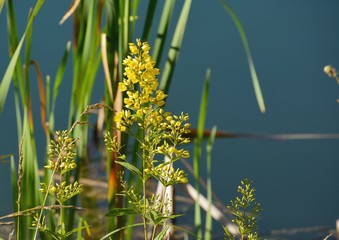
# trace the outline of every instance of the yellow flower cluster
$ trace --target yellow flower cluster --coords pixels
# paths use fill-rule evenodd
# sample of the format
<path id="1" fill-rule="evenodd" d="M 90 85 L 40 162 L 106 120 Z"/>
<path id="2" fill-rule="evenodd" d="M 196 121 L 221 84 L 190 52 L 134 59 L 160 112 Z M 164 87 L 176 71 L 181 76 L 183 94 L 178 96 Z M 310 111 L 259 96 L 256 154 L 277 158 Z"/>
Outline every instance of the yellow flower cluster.
<path id="1" fill-rule="evenodd" d="M 137 111 L 137 114 L 141 114 L 146 112 L 138 111 L 150 103 L 155 105 L 161 106 L 165 104 L 164 99 L 167 96 L 161 90 L 157 90 L 158 84 L 157 76 L 160 72 L 158 68 L 155 67 L 155 62 L 149 54 L 150 48 L 149 44 L 146 42 L 142 42 L 137 38 L 137 45 L 131 42 L 129 46 L 132 56 L 129 56 L 122 62 L 125 67 L 124 77 L 123 81 L 119 83 L 119 87 L 121 91 L 126 91 L 128 98 L 125 98 L 124 101 L 126 108 Z M 139 83 L 139 91 L 135 91 L 135 84 Z M 155 90 L 157 92 L 154 94 Z"/>
<path id="2" fill-rule="evenodd" d="M 116 123 L 117 129 L 124 132 L 131 133 L 133 124 L 135 124 L 144 131 L 142 138 L 138 140 L 143 151 L 143 155 L 144 171 L 148 176 L 153 175 L 166 186 L 177 183 L 186 183 L 187 179 L 185 173 L 181 170 L 176 170 L 172 168 L 172 163 L 181 158 L 189 158 L 189 152 L 184 149 L 177 149 L 178 145 L 185 144 L 189 142 L 187 135 L 190 131 L 189 116 L 183 113 L 179 116 L 173 115 L 169 112 L 164 111 L 163 107 L 165 103 L 166 94 L 162 91 L 158 89 L 158 79 L 159 69 L 155 67 L 155 62 L 149 54 L 150 48 L 148 42 L 141 42 L 138 38 L 136 44 L 130 42 L 129 47 L 131 54 L 123 61 L 124 69 L 124 79 L 119 84 L 119 89 L 123 92 L 125 92 L 124 107 L 122 111 L 116 113 L 114 120 Z M 105 140 L 108 150 L 118 152 L 119 146 L 116 146 L 116 140 L 107 135 Z M 163 164 L 155 165 L 158 161 L 153 159 L 158 154 L 167 156 L 170 160 L 169 164 Z"/>
<path id="3" fill-rule="evenodd" d="M 69 199 L 78 194 L 82 191 L 82 184 L 80 184 L 76 181 L 67 185 L 66 181 L 62 181 L 66 173 L 76 168 L 75 157 L 76 156 L 75 151 L 75 140 L 69 136 L 69 131 L 66 130 L 62 131 L 56 131 L 56 136 L 55 140 L 50 140 L 49 151 L 49 156 L 48 165 L 45 166 L 45 168 L 50 170 L 54 173 L 60 174 L 60 183 L 55 183 L 49 186 L 45 183 L 41 183 L 41 189 L 38 189 L 43 193 L 47 193 L 55 199 L 60 204 L 62 204 Z"/>
<path id="4" fill-rule="evenodd" d="M 137 44 L 130 43 L 129 47 L 131 54 L 123 62 L 124 67 L 125 65 L 124 77 L 123 81 L 119 83 L 119 88 L 122 92 L 126 92 L 127 97 L 124 98 L 124 104 L 126 109 L 116 114 L 115 121 L 117 124 L 117 128 L 122 131 L 127 131 L 127 128 L 139 119 L 143 119 L 146 115 L 151 118 L 150 114 L 152 111 L 152 107 L 154 108 L 163 106 L 165 103 L 164 99 L 168 96 L 161 90 L 157 90 L 158 84 L 157 75 L 160 73 L 158 68 L 155 67 L 155 62 L 149 54 L 150 48 L 149 44 L 146 42 L 142 42 L 137 38 Z"/>
<path id="5" fill-rule="evenodd" d="M 63 131 L 56 131 L 56 137 L 55 141 L 53 140 L 50 141 L 49 150 L 48 155 L 49 153 L 49 156 L 48 165 L 44 167 L 51 170 L 54 170 L 62 175 L 69 171 L 73 170 L 76 166 L 75 159 L 74 161 L 76 155 L 74 150 L 75 146 L 75 141 L 73 138 L 69 137 L 69 132 L 65 130 Z"/>

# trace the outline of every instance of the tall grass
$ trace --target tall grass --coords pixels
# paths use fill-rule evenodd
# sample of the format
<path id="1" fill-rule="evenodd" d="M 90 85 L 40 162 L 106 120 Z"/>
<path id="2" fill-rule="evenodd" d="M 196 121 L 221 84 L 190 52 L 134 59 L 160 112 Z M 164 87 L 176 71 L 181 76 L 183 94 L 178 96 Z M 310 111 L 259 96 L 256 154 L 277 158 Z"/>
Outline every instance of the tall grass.
<path id="1" fill-rule="evenodd" d="M 34 66 L 38 82 L 40 102 L 40 116 L 46 139 L 46 146 L 53 137 L 55 122 L 56 107 L 57 97 L 64 77 L 66 66 L 70 65 L 73 72 L 72 93 L 69 102 L 69 115 L 68 128 L 71 128 L 74 122 L 87 123 L 89 119 L 87 115 L 82 114 L 90 102 L 101 63 L 105 73 L 105 88 L 101 93 L 104 97 L 104 104 L 118 111 L 122 108 L 123 94 L 118 91 L 117 86 L 123 77 L 123 71 L 122 60 L 126 57 L 129 42 L 133 42 L 136 37 L 137 29 L 143 29 L 142 39 L 154 43 L 153 57 L 159 66 L 164 65 L 160 85 L 160 89 L 168 93 L 179 56 L 192 2 L 188 0 L 182 2 L 178 19 L 173 19 L 175 0 L 162 1 L 149 0 L 147 9 L 143 12 L 139 1 L 87 0 L 75 0 L 60 22 L 73 21 L 73 41 L 67 43 L 63 56 L 60 63 L 55 77 L 46 76 L 45 81 L 40 71 L 38 61 L 32 61 L 30 54 L 31 50 L 31 42 L 35 40 L 32 31 L 35 19 L 44 4 L 44 0 L 37 0 L 34 8 L 28 15 L 25 31 L 19 37 L 13 0 L 0 1 L 0 13 L 2 13 L 2 6 L 6 5 L 10 57 L 10 61 L 1 81 L 0 90 L 0 110 L 2 112 L 12 81 L 13 85 L 18 137 L 18 145 L 21 146 L 19 167 L 20 171 L 16 173 L 12 163 L 12 171 L 13 179 L 21 179 L 19 184 L 12 184 L 13 195 L 18 201 L 14 206 L 14 211 L 19 212 L 23 210 L 31 209 L 42 204 L 41 196 L 38 191 L 41 182 L 48 183 L 51 174 L 45 171 L 44 177 L 40 180 L 39 173 L 34 124 L 36 123 L 35 118 L 32 113 L 31 96 L 30 66 Z M 88 144 L 89 129 L 87 124 L 79 124 L 72 134 L 75 139 L 79 139 L 77 143 L 77 170 L 71 173 L 75 180 L 86 176 L 89 159 L 87 148 Z M 115 164 L 116 156 L 108 154 L 106 158 L 108 190 L 108 208 L 122 207 L 126 204 L 116 195 L 119 191 L 117 172 L 120 168 Z M 194 158 L 194 173 L 196 177 L 200 175 L 202 139 L 207 106 L 208 84 L 210 76 L 209 70 L 206 74 L 206 83 L 202 100 Z M 221 2 L 231 16 L 239 30 L 245 49 L 249 63 L 255 91 L 261 111 L 266 111 L 245 34 L 239 20 L 226 2 Z M 134 155 L 131 160 L 140 166 L 138 162 L 139 146 L 137 141 L 134 142 L 114 131 L 113 118 L 114 112 L 105 110 L 104 121 L 104 130 L 118 136 L 122 146 L 127 146 L 122 150 L 127 154 L 131 149 Z M 17 217 L 17 239 L 32 239 L 32 233 L 28 228 L 32 223 L 30 218 Z M 66 230 L 71 230 L 75 226 L 76 213 L 74 208 L 68 208 L 65 215 Z M 111 223 L 110 230 L 134 224 L 135 220 L 132 215 Z M 202 237 L 201 227 L 200 206 L 196 202 L 195 223 L 198 237 Z M 132 230 L 127 228 L 116 238 L 123 239 L 133 239 Z M 132 182 L 137 180 L 131 175 L 126 175 L 127 182 Z M 169 34 L 168 30 L 171 25 L 176 26 L 173 35 Z M 137 18 L 146 16 L 142 27 Z M 75 198 L 69 204 L 76 206 L 79 200 Z M 50 213 L 49 219 L 53 222 L 54 214 Z M 141 181 L 136 181 L 135 185 L 141 187 Z M 197 180 L 195 187 L 199 191 L 200 187 Z M 206 225 L 210 229 L 210 221 Z M 72 178 L 68 175 L 67 182 Z M 72 55 L 72 61 L 68 60 Z"/>

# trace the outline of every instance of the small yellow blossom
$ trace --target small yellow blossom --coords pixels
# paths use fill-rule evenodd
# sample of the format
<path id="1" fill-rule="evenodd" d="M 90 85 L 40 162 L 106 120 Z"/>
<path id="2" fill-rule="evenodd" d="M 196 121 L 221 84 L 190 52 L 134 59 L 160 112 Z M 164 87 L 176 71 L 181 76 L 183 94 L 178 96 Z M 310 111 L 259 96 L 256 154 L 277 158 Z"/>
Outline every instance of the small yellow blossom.
<path id="1" fill-rule="evenodd" d="M 130 51 L 134 54 L 137 54 L 138 53 L 138 49 L 135 45 L 134 43 L 130 43 L 129 46 Z"/>
<path id="2" fill-rule="evenodd" d="M 127 89 L 126 85 L 122 82 L 119 82 L 119 89 L 122 91 L 126 91 Z"/>

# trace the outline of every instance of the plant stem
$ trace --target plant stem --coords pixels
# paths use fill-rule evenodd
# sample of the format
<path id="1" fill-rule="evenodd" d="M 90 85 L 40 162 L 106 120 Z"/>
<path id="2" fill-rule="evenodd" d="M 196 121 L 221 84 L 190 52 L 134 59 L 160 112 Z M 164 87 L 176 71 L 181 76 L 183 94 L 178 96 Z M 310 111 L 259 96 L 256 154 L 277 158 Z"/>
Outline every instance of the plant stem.
<path id="1" fill-rule="evenodd" d="M 143 209 L 143 215 L 144 231 L 144 236 L 145 240 L 147 240 L 147 227 L 145 215 L 146 215 L 146 182 L 147 181 L 143 180 L 143 199 L 144 201 L 143 206 L 144 204 Z M 143 174 L 144 176 L 144 171 Z M 144 163 L 143 164 L 144 166 Z"/>
<path id="2" fill-rule="evenodd" d="M 143 146 L 142 155 L 142 170 L 143 180 L 142 178 L 143 184 L 143 215 L 144 233 L 144 239 L 147 240 L 147 232 L 146 215 L 146 202 L 147 204 L 146 197 L 146 180 L 145 171 L 144 171 L 146 167 L 146 156 L 144 147 Z M 142 134 L 143 135 L 142 138 L 144 144 L 145 142 L 145 118 L 143 115 L 142 123 L 143 127 L 141 128 L 143 129 Z"/>

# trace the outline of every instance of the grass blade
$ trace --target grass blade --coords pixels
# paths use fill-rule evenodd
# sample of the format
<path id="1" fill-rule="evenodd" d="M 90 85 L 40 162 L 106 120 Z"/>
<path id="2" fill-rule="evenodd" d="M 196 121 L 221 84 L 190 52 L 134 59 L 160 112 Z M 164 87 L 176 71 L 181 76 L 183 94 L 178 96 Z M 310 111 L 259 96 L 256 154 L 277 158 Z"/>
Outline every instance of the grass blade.
<path id="1" fill-rule="evenodd" d="M 160 61 L 165 43 L 168 27 L 171 20 L 172 15 L 175 1 L 173 0 L 166 0 L 165 3 L 161 16 L 162 16 L 160 21 L 158 30 L 157 35 L 153 49 L 153 57 L 158 66 L 160 65 Z"/>
<path id="2" fill-rule="evenodd" d="M 0 85 L 0 112 L 2 112 L 6 99 L 8 92 L 11 80 L 17 63 L 18 59 L 24 40 L 26 36 L 26 32 L 25 32 L 20 41 L 15 51 L 7 68 L 3 78 Z"/>
<path id="3" fill-rule="evenodd" d="M 212 238 L 212 183 L 211 176 L 212 156 L 212 150 L 214 142 L 216 135 L 216 127 L 213 127 L 211 133 L 211 134 L 206 147 L 206 164 L 207 184 L 207 191 L 208 209 L 206 212 L 205 233 L 205 240 L 211 240 Z"/>
<path id="4" fill-rule="evenodd" d="M 148 6 L 148 10 L 147 10 L 145 23 L 142 36 L 142 40 L 148 40 L 150 35 L 150 32 L 152 27 L 153 19 L 155 14 L 156 6 L 158 1 L 156 0 L 150 0 Z"/>
<path id="5" fill-rule="evenodd" d="M 252 58 L 248 41 L 243 27 L 238 17 L 231 7 L 227 4 L 225 0 L 220 0 L 221 3 L 231 17 L 238 30 L 245 50 L 249 66 L 253 84 L 254 90 L 259 108 L 262 113 L 263 113 L 267 110 L 266 109 L 261 89 L 259 82 L 254 65 Z"/>
<path id="6" fill-rule="evenodd" d="M 200 164 L 201 152 L 201 148 L 203 137 L 205 122 L 206 117 L 207 113 L 208 93 L 209 91 L 210 73 L 211 73 L 209 68 L 206 72 L 205 82 L 204 84 L 203 91 L 201 99 L 200 107 L 200 111 L 199 115 L 197 133 L 197 137 L 195 141 L 194 153 L 193 164 L 195 180 L 195 187 L 199 197 L 200 189 L 199 179 L 200 173 Z M 196 230 L 197 237 L 202 237 L 201 222 L 201 211 L 200 207 L 199 198 L 198 199 L 195 203 L 195 217 L 194 222 Z"/>
<path id="7" fill-rule="evenodd" d="M 174 34 L 173 39 L 172 37 L 171 47 L 168 53 L 168 57 L 162 75 L 161 81 L 159 87 L 162 90 L 166 93 L 168 92 L 174 70 L 179 54 L 179 52 L 181 48 L 183 38 L 188 17 L 190 10 L 192 0 L 186 0 L 183 6 Z"/>
<path id="8" fill-rule="evenodd" d="M 44 0 L 38 0 L 31 15 L 30 16 L 27 24 L 26 29 L 13 55 L 4 75 L 1 81 L 0 88 L 0 113 L 3 109 L 4 103 L 5 103 L 9 88 L 12 77 L 19 57 L 23 43 L 26 37 L 27 33 L 27 32 L 30 28 L 35 17 L 39 11 L 44 2 Z"/>

